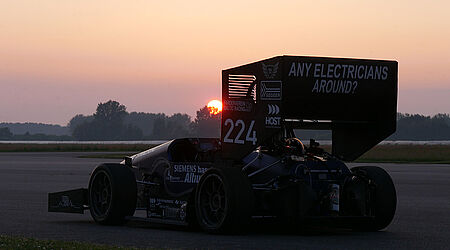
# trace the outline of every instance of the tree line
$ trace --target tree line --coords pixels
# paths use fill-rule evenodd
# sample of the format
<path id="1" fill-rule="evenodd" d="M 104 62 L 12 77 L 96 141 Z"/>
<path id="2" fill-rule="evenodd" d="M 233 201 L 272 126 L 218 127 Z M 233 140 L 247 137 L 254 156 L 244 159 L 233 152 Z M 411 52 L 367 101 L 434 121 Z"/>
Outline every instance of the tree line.
<path id="1" fill-rule="evenodd" d="M 128 113 L 125 106 L 115 101 L 111 100 L 107 102 L 98 104 L 96 111 L 93 115 L 87 116 L 81 115 L 77 115 L 70 120 L 68 127 L 71 132 L 73 137 L 78 140 L 161 140 L 185 137 L 220 137 L 220 114 L 216 115 L 210 114 L 209 110 L 206 106 L 197 111 L 196 117 L 193 121 L 190 116 L 186 114 L 177 113 L 170 116 L 163 113 L 152 113 L 134 112 Z"/>
<path id="2" fill-rule="evenodd" d="M 70 135 L 60 135 L 39 133 L 35 134 L 28 132 L 21 134 L 13 133 L 6 123 L 0 124 L 0 140 L 165 140 L 184 137 L 220 137 L 220 126 L 221 114 L 216 115 L 210 114 L 209 109 L 205 106 L 198 110 L 194 119 L 186 114 L 177 113 L 170 116 L 160 113 L 128 112 L 125 106 L 116 101 L 111 100 L 104 103 L 99 103 L 95 113 L 91 115 L 78 114 L 73 117 L 65 128 Z M 398 113 L 397 120 L 397 131 L 386 140 L 450 140 L 450 114 L 439 114 L 432 116 L 427 116 L 416 114 L 408 114 Z M 331 140 L 331 131 L 298 130 L 297 136 L 305 141 L 311 138 L 322 140 Z M 55 125 L 43 126 L 47 128 Z"/>
<path id="3" fill-rule="evenodd" d="M 43 134 L 60 136 L 65 135 L 70 135 L 70 132 L 67 126 L 63 126 L 59 125 L 51 124 L 36 123 L 28 122 L 22 123 L 0 122 L 0 128 L 9 128 L 10 132 L 15 135 L 34 134 Z"/>
<path id="4" fill-rule="evenodd" d="M 398 113 L 397 118 L 397 131 L 386 140 L 450 140 L 450 118 L 449 114 L 437 114 L 433 116 L 427 116 L 416 114 L 407 114 Z"/>

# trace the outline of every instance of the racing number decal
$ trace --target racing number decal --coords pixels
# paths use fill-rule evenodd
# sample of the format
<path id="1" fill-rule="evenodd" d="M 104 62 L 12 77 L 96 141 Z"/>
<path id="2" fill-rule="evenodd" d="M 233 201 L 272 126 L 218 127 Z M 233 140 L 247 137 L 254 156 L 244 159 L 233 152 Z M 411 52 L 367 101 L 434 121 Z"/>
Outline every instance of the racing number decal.
<path id="1" fill-rule="evenodd" d="M 246 143 L 243 141 L 245 140 L 239 139 L 244 131 L 245 129 L 245 123 L 241 120 L 237 120 L 236 122 L 236 126 L 241 126 L 241 128 L 236 137 L 234 141 L 234 142 L 238 144 L 242 144 Z"/>
<path id="2" fill-rule="evenodd" d="M 253 127 L 255 123 L 255 122 L 253 119 L 250 124 L 249 128 L 246 135 L 246 139 L 247 141 L 251 141 L 253 145 L 256 145 L 257 139 L 256 135 L 256 131 L 252 129 L 254 128 Z M 245 127 L 245 124 L 244 125 Z"/>
<path id="3" fill-rule="evenodd" d="M 240 119 L 235 122 L 231 119 L 227 119 L 224 124 L 226 126 L 230 125 L 229 129 L 224 137 L 224 141 L 225 143 L 229 143 L 244 144 L 246 140 L 247 141 L 252 142 L 253 145 L 256 145 L 257 140 L 256 135 L 256 131 L 253 130 L 254 125 L 255 121 L 253 120 L 251 121 L 244 141 L 241 137 L 245 130 L 246 126 L 244 121 Z M 235 126 L 240 128 L 239 132 L 234 140 L 230 138 L 229 138 Z"/>
<path id="4" fill-rule="evenodd" d="M 234 128 L 234 123 L 231 119 L 227 119 L 224 124 L 226 127 L 229 123 L 231 125 L 230 128 L 226 134 L 224 138 L 224 142 L 229 143 L 233 143 L 233 140 L 228 138 L 229 137 L 231 133 Z"/>

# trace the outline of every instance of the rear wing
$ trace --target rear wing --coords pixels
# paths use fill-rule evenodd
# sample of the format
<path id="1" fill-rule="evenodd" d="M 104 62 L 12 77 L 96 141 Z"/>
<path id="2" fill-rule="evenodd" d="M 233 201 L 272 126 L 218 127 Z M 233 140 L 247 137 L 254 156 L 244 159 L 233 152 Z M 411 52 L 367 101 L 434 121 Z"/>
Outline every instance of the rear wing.
<path id="1" fill-rule="evenodd" d="M 239 160 L 259 146 L 270 142 L 274 136 L 280 135 L 286 128 L 302 129 L 328 129 L 332 131 L 332 154 L 342 159 L 351 161 L 357 158 L 394 132 L 396 128 L 398 65 L 397 61 L 296 56 L 279 56 L 222 71 L 222 96 L 223 106 L 221 136 L 224 157 Z"/>

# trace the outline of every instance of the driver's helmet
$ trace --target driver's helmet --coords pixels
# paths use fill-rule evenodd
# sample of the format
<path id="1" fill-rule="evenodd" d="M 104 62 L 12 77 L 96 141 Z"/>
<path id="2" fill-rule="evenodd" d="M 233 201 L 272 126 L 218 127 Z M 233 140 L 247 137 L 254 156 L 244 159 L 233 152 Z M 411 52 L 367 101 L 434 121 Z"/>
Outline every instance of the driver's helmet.
<path id="1" fill-rule="evenodd" d="M 305 147 L 303 143 L 302 143 L 300 139 L 293 137 L 294 138 L 290 138 L 286 139 L 286 146 L 292 149 L 293 149 L 294 152 L 299 154 L 301 155 L 305 154 Z"/>

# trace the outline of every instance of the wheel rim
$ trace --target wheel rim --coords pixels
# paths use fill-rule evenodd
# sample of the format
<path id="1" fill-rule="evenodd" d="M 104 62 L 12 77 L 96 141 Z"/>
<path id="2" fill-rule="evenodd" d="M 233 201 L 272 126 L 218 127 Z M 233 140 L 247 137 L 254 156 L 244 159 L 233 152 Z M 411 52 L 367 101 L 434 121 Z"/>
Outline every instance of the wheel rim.
<path id="1" fill-rule="evenodd" d="M 91 195 L 91 206 L 94 212 L 98 216 L 105 216 L 107 213 L 111 205 L 112 195 L 112 187 L 111 182 L 109 176 L 105 172 L 101 171 L 102 172 L 97 172 L 93 179 L 90 193 Z"/>
<path id="2" fill-rule="evenodd" d="M 199 188 L 198 201 L 200 216 L 204 224 L 209 227 L 215 228 L 220 227 L 225 218 L 227 210 L 227 202 L 225 190 L 222 179 L 219 175 L 215 174 L 209 174 L 204 180 L 201 184 Z"/>

